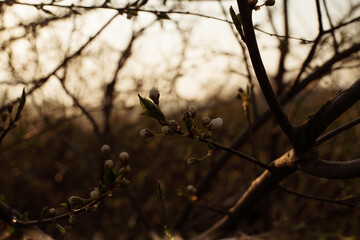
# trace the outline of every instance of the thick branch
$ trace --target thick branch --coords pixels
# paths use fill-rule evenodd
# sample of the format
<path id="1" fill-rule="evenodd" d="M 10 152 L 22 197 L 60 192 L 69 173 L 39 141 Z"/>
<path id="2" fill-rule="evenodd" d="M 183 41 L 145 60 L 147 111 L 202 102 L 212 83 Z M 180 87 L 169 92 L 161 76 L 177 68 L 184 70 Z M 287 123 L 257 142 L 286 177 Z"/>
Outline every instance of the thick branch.
<path id="1" fill-rule="evenodd" d="M 314 116 L 310 117 L 308 121 L 301 127 L 301 131 L 304 131 L 307 144 L 313 144 L 318 137 L 325 131 L 328 126 L 360 99 L 360 79 L 359 79 L 347 89 L 338 93 L 319 110 Z"/>
<path id="2" fill-rule="evenodd" d="M 243 25 L 243 28 L 245 36 L 245 42 L 248 48 L 249 53 L 252 63 L 256 75 L 262 91 L 267 102 L 271 110 L 278 122 L 280 126 L 289 139 L 293 142 L 293 128 L 286 115 L 282 109 L 278 101 L 272 88 L 262 61 L 259 50 L 256 38 L 252 21 L 252 10 L 248 3 L 248 1 L 244 0 L 237 0 Z"/>
<path id="3" fill-rule="evenodd" d="M 229 210 L 229 214 L 223 218 L 202 234 L 197 236 L 192 240 L 202 240 L 219 239 L 223 235 L 234 229 L 240 220 L 245 218 L 250 211 L 253 206 L 265 195 L 274 189 L 278 184 L 282 180 L 295 171 L 296 169 L 293 164 L 296 158 L 293 151 L 289 151 L 281 157 L 272 163 L 272 171 L 267 170 L 255 180 L 254 180 L 246 191 L 233 207 Z"/>
<path id="4" fill-rule="evenodd" d="M 355 160 L 343 161 L 329 161 L 321 159 L 299 161 L 297 164 L 298 169 L 301 171 L 314 176 L 331 179 L 344 179 L 355 178 L 360 177 L 360 158 Z"/>

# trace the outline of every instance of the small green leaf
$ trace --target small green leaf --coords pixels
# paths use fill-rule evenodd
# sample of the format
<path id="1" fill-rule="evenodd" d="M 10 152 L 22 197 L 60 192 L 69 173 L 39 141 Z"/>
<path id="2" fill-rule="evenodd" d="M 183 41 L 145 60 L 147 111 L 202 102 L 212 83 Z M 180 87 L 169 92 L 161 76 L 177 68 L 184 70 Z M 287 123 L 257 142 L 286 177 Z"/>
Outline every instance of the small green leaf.
<path id="1" fill-rule="evenodd" d="M 244 34 L 242 28 L 242 24 L 240 14 L 236 14 L 231 5 L 230 8 L 230 14 L 234 24 L 239 33 L 244 40 Z"/>
<path id="2" fill-rule="evenodd" d="M 66 230 L 60 225 L 56 223 L 56 225 L 55 226 L 58 231 L 63 235 L 66 233 Z"/>
<path id="3" fill-rule="evenodd" d="M 101 194 L 105 194 L 107 192 L 107 188 L 106 185 L 105 185 L 100 181 L 99 180 L 98 189 Z"/>
<path id="4" fill-rule="evenodd" d="M 43 208 L 41 213 L 39 221 L 40 220 L 41 220 L 46 217 L 46 216 L 48 212 L 48 207 L 47 206 Z"/>
<path id="5" fill-rule="evenodd" d="M 20 221 L 28 221 L 28 217 L 29 213 L 27 211 L 23 213 L 18 219 Z"/>
<path id="6" fill-rule="evenodd" d="M 142 109 L 143 107 L 144 112 L 141 114 L 143 115 L 151 117 L 156 119 L 160 122 L 165 122 L 166 120 L 165 116 L 164 115 L 157 105 L 155 105 L 151 100 L 141 97 L 138 93 L 138 95 Z"/>

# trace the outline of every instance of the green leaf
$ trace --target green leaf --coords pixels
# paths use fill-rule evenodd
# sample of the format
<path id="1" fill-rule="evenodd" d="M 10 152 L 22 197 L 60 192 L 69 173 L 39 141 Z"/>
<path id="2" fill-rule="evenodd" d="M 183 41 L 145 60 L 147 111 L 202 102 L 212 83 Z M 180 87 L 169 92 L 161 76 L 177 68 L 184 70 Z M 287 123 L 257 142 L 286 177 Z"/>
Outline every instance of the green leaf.
<path id="1" fill-rule="evenodd" d="M 29 213 L 27 211 L 23 213 L 18 219 L 20 221 L 28 221 L 28 217 Z"/>
<path id="2" fill-rule="evenodd" d="M 56 225 L 55 226 L 58 231 L 63 235 L 66 233 L 66 230 L 60 225 L 56 223 Z"/>
<path id="3" fill-rule="evenodd" d="M 41 219 L 45 218 L 46 214 L 47 216 L 48 211 L 48 207 L 47 206 L 43 208 L 40 216 L 40 220 L 43 220 Z"/>
<path id="4" fill-rule="evenodd" d="M 236 14 L 231 5 L 230 8 L 230 14 L 232 19 L 235 26 L 242 38 L 244 38 L 244 34 L 242 28 L 242 24 L 240 14 Z"/>
<path id="5" fill-rule="evenodd" d="M 100 181 L 99 180 L 98 189 L 101 194 L 105 194 L 107 192 L 107 188 L 106 185 L 105 185 Z"/>
<path id="6" fill-rule="evenodd" d="M 26 96 L 25 89 L 23 89 L 21 97 L 16 100 L 19 102 L 19 107 L 18 105 L 17 112 L 15 118 L 16 120 L 20 119 L 20 114 L 24 107 L 26 100 Z"/>
<path id="7" fill-rule="evenodd" d="M 104 177 L 104 180 L 108 182 L 112 183 L 114 182 L 116 178 L 116 174 L 111 170 L 113 169 L 106 169 Z"/>
<path id="8" fill-rule="evenodd" d="M 156 105 L 150 100 L 142 97 L 138 94 L 141 106 L 142 107 L 144 111 L 141 115 L 143 115 L 157 119 L 160 122 L 165 122 L 166 120 L 165 116 L 164 115 L 157 105 Z"/>

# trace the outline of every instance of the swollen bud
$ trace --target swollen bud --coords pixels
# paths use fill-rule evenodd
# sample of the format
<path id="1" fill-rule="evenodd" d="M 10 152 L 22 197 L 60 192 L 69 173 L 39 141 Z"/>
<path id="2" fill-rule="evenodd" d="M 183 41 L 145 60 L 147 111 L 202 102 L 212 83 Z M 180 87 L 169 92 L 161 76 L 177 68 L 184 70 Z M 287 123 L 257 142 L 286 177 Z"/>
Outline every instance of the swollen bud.
<path id="1" fill-rule="evenodd" d="M 140 132 L 140 136 L 144 137 L 142 138 L 146 138 L 153 137 L 155 135 L 152 131 L 146 128 L 144 130 L 143 128 Z"/>
<path id="2" fill-rule="evenodd" d="M 160 94 L 158 89 L 154 87 L 149 91 L 149 96 L 152 101 L 157 105 L 159 104 L 159 100 Z"/>
<path id="3" fill-rule="evenodd" d="M 194 106 L 190 106 L 189 111 L 191 115 L 192 118 L 195 118 L 197 112 L 197 108 Z"/>
<path id="4" fill-rule="evenodd" d="M 203 132 L 201 136 L 204 138 L 211 138 L 212 134 L 211 132 L 207 130 L 206 132 L 205 130 L 204 134 Z"/>
<path id="5" fill-rule="evenodd" d="M 114 165 L 114 164 L 113 160 L 109 159 L 107 160 L 105 160 L 104 164 L 104 168 L 107 169 L 109 169 L 113 167 Z"/>
<path id="6" fill-rule="evenodd" d="M 194 195 L 197 193 L 197 189 L 192 185 L 189 185 L 186 187 L 186 191 L 189 193 L 187 194 Z"/>
<path id="7" fill-rule="evenodd" d="M 48 211 L 48 216 L 50 217 L 54 217 L 56 214 L 56 209 L 54 208 L 50 208 Z"/>
<path id="8" fill-rule="evenodd" d="M 119 155 L 119 158 L 123 166 L 125 166 L 129 164 L 130 157 L 129 153 L 125 152 L 121 152 Z"/>
<path id="9" fill-rule="evenodd" d="M 192 165 L 197 164 L 200 160 L 201 159 L 197 158 L 191 157 L 193 158 L 189 158 L 187 162 L 189 164 L 187 165 Z"/>
<path id="10" fill-rule="evenodd" d="M 208 126 L 208 129 L 211 130 L 215 130 L 221 127 L 222 127 L 223 123 L 223 122 L 222 118 L 215 118 L 217 119 L 213 119 Z"/>
<path id="11" fill-rule="evenodd" d="M 201 121 L 202 126 L 208 126 L 211 120 L 208 116 L 206 116 L 202 118 Z"/>
<path id="12" fill-rule="evenodd" d="M 171 135 L 175 132 L 174 131 L 171 127 L 167 126 L 163 126 L 162 129 L 162 133 L 166 135 Z"/>
<path id="13" fill-rule="evenodd" d="M 70 204 L 72 207 L 73 208 L 75 209 L 83 207 L 85 204 L 85 203 L 84 199 L 78 196 L 71 196 L 68 200 Z"/>
<path id="14" fill-rule="evenodd" d="M 107 158 L 110 157 L 111 153 L 111 150 L 109 146 L 107 145 L 103 145 L 101 148 L 101 152 L 103 156 Z"/>
<path id="15" fill-rule="evenodd" d="M 100 194 L 99 190 L 95 189 L 94 190 L 90 192 L 90 197 L 92 200 L 96 200 L 100 198 L 101 194 Z"/>

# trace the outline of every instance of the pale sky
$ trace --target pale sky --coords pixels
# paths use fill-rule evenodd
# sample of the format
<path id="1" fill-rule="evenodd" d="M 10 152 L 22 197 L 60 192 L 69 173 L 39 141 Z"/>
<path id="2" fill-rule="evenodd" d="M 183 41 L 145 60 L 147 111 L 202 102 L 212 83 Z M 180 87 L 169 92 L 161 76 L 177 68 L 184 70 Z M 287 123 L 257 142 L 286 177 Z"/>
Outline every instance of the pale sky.
<path id="1" fill-rule="evenodd" d="M 242 78 L 235 74 L 228 75 L 229 68 L 245 73 L 242 62 L 241 50 L 227 23 L 200 17 L 175 14 L 170 14 L 171 18 L 180 22 L 180 26 L 186 29 L 190 29 L 188 42 L 189 47 L 186 51 L 187 60 L 184 64 L 184 75 L 180 77 L 176 85 L 176 89 L 179 94 L 187 99 L 201 99 L 206 92 L 202 90 L 217 91 L 226 82 L 226 86 L 221 94 L 236 94 L 235 89 L 244 84 Z M 117 87 L 121 91 L 134 88 L 131 77 L 144 78 L 143 92 L 152 87 L 146 80 L 157 81 L 159 89 L 169 87 L 165 80 L 173 77 L 174 70 L 179 60 L 178 54 L 182 51 L 182 38 L 171 21 L 163 21 L 162 27 L 158 24 L 147 30 L 144 36 L 135 44 L 134 55 L 121 73 L 122 80 Z M 73 23 L 64 21 L 52 25 L 40 33 L 36 46 L 46 53 L 40 54 L 39 63 L 44 74 L 50 71 L 59 63 L 58 49 L 62 49 L 71 52 L 80 46 L 116 12 L 112 10 L 98 10 L 76 18 L 76 33 L 72 32 Z M 97 49 L 106 48 L 109 52 L 123 49 L 127 43 L 132 27 L 143 25 L 154 19 L 154 15 L 147 13 L 139 13 L 137 20 L 128 20 L 125 15 L 116 19 L 91 47 Z M 291 36 L 313 40 L 317 33 L 317 23 L 314 0 L 289 0 L 290 24 L 293 30 Z M 86 84 L 91 91 L 91 98 L 95 101 L 102 96 L 95 90 L 103 86 L 104 81 L 108 81 L 113 71 L 112 63 L 116 62 L 118 55 L 107 54 L 83 62 L 82 66 L 86 68 L 81 77 L 87 79 Z M 270 75 L 274 73 L 278 56 L 276 39 L 265 34 L 257 32 L 258 39 L 265 65 Z M 189 2 L 183 10 L 223 18 L 222 12 L 217 1 Z M 9 14 L 3 24 L 9 27 L 16 25 L 19 17 L 24 20 L 29 19 L 38 12 L 35 8 L 19 6 L 13 6 L 16 16 Z M 33 58 L 27 54 L 31 46 L 25 40 L 16 42 L 15 56 L 19 59 L 19 65 L 24 65 Z M 291 44 L 297 46 L 296 52 L 291 52 L 288 68 L 298 67 L 299 59 L 307 54 L 308 45 L 302 45 L 296 40 L 291 40 Z M 335 21 L 340 18 L 347 10 L 342 1 L 328 0 L 329 10 Z M 265 8 L 253 13 L 255 24 L 259 24 L 259 28 L 269 32 L 273 32 L 267 21 Z M 59 82 L 53 78 L 42 91 L 48 97 L 58 96 Z M 275 24 L 280 34 L 282 34 L 281 4 L 277 2 L 274 7 Z M 10 73 L 0 68 L 0 82 L 8 79 Z M 76 83 L 70 84 L 73 91 L 81 94 L 83 87 Z M 236 1 L 225 1 L 225 8 L 227 12 L 231 4 L 237 12 Z M 219 52 L 232 53 L 234 57 L 220 57 Z M 149 9 L 154 1 L 150 0 L 145 9 Z M 81 3 L 91 5 L 93 1 L 88 0 Z M 329 24 L 324 20 L 325 30 Z M 72 1 L 62 1 L 63 5 Z M 0 58 L 7 58 L 0 54 Z"/>

